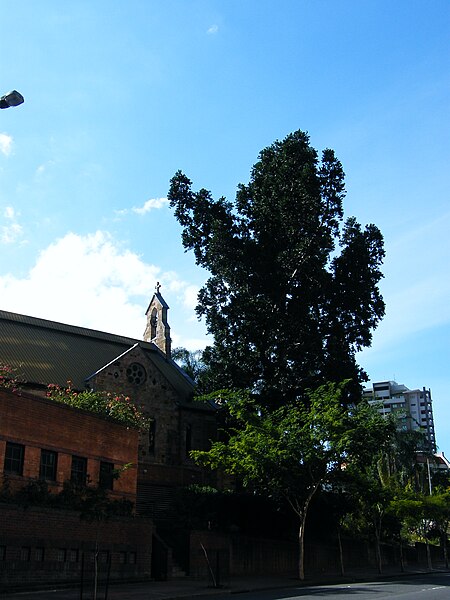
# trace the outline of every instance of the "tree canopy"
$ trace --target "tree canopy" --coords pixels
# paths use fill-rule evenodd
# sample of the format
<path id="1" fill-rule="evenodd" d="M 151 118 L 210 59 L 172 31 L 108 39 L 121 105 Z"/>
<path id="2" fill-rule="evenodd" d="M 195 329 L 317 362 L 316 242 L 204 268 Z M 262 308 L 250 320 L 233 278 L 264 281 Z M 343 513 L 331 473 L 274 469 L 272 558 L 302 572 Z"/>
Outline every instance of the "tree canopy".
<path id="1" fill-rule="evenodd" d="M 359 382 L 367 378 L 355 360 L 356 351 L 371 344 L 372 331 L 384 314 L 384 304 L 377 285 L 382 277 L 380 267 L 384 254 L 382 235 L 375 225 L 361 226 L 353 216 L 344 221 L 343 202 L 345 194 L 343 169 L 332 150 L 324 150 L 320 161 L 305 132 L 296 131 L 262 151 L 252 170 L 249 183 L 239 185 L 235 201 L 231 203 L 222 197 L 215 201 L 206 188 L 194 193 L 191 181 L 180 171 L 172 178 L 168 196 L 176 217 L 182 227 L 182 241 L 185 248 L 194 252 L 197 263 L 209 271 L 210 276 L 198 296 L 197 315 L 206 319 L 207 328 L 215 341 L 203 354 L 210 390 L 231 387 L 253 390 L 265 404 L 275 407 L 301 396 L 307 388 L 314 388 L 327 381 L 352 380 L 359 395 Z"/>
<path id="2" fill-rule="evenodd" d="M 332 484 L 336 476 L 347 470 L 354 464 L 364 464 L 374 458 L 388 442 L 395 429 L 392 421 L 386 419 L 367 403 L 363 401 L 354 407 L 346 407 L 347 387 L 346 382 L 339 384 L 329 384 L 309 393 L 307 407 L 301 402 L 288 403 L 276 410 L 269 411 L 255 401 L 248 392 L 235 392 L 225 391 L 214 394 L 215 399 L 222 400 L 235 423 L 235 427 L 230 430 L 228 440 L 213 442 L 210 451 L 194 451 L 190 454 L 199 462 L 214 468 L 219 468 L 242 479 L 245 486 L 272 497 L 284 499 L 298 517 L 299 563 L 299 578 L 304 579 L 304 537 L 306 520 L 311 500 L 323 486 Z"/>

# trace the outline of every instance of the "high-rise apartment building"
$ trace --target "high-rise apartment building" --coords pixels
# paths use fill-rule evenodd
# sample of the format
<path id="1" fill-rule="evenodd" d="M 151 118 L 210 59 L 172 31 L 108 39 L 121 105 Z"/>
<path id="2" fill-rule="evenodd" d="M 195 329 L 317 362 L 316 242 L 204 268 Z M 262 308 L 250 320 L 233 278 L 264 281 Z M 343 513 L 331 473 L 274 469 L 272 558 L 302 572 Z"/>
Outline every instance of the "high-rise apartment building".
<path id="1" fill-rule="evenodd" d="M 404 385 L 393 381 L 386 381 L 382 382 L 373 383 L 371 387 L 364 389 L 364 397 L 374 402 L 378 402 L 383 404 L 379 411 L 383 414 L 387 414 L 394 413 L 398 419 L 399 429 L 406 431 L 420 431 L 424 432 L 431 452 L 436 453 L 436 444 L 432 406 L 431 391 L 424 388 L 411 390 Z"/>

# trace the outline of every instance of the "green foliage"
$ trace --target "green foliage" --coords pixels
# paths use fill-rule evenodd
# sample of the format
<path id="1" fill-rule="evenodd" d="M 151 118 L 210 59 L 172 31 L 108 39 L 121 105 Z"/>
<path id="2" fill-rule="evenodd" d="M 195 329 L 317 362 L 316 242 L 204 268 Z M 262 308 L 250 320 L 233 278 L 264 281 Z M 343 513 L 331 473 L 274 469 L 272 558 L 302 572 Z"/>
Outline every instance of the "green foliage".
<path id="1" fill-rule="evenodd" d="M 249 392 L 224 390 L 210 396 L 224 405 L 235 425 L 227 441 L 213 442 L 210 452 L 194 451 L 192 455 L 196 461 L 241 477 L 245 485 L 255 487 L 264 492 L 284 496 L 291 499 L 303 497 L 320 482 L 328 481 L 333 474 L 351 461 L 361 463 L 386 442 L 386 437 L 392 433 L 392 426 L 375 410 L 364 402 L 349 409 L 346 405 L 347 398 L 346 383 L 340 384 L 328 384 L 308 393 L 308 403 L 298 402 L 283 406 L 274 411 L 266 410 Z"/>
<path id="2" fill-rule="evenodd" d="M 80 513 L 81 518 L 92 521 L 105 520 L 112 516 L 130 516 L 133 512 L 133 503 L 125 499 L 116 500 L 110 499 L 106 490 L 92 486 L 81 486 L 65 480 L 62 491 L 56 493 L 51 491 L 45 481 L 37 479 L 32 479 L 15 492 L 11 491 L 10 482 L 7 476 L 4 476 L 2 487 L 0 491 L 0 502 L 12 503 L 26 509 L 33 506 L 46 507 L 54 509 L 62 509 L 75 511 Z"/>
<path id="3" fill-rule="evenodd" d="M 249 392 L 223 390 L 217 394 L 217 401 L 223 404 L 235 426 L 228 430 L 228 440 L 214 442 L 209 451 L 195 451 L 191 453 L 196 461 L 212 468 L 219 468 L 241 479 L 246 487 L 271 497 L 285 499 L 298 518 L 300 553 L 299 577 L 303 579 L 303 549 L 305 522 L 310 502 L 316 493 L 326 484 L 330 485 L 345 472 L 364 464 L 387 443 L 395 425 L 384 418 L 365 401 L 349 408 L 347 382 L 339 384 L 330 383 L 308 393 L 307 402 L 293 402 L 271 411 L 257 402 Z"/>
<path id="4" fill-rule="evenodd" d="M 359 399 L 360 389 L 357 383 L 367 377 L 356 363 L 355 353 L 371 343 L 372 331 L 384 314 L 384 304 L 378 288 L 384 254 L 382 236 L 374 224 L 362 228 L 353 217 L 343 221 L 344 173 L 332 150 L 325 150 L 320 161 L 305 132 L 297 131 L 261 151 L 247 185 L 239 185 L 235 202 L 212 198 L 211 193 L 204 188 L 194 193 L 191 182 L 180 170 L 172 179 L 168 196 L 175 215 L 182 227 L 182 242 L 185 248 L 194 252 L 197 263 L 210 272 L 210 277 L 199 293 L 197 311 L 199 317 L 205 317 L 208 330 L 214 337 L 214 342 L 202 355 L 208 369 L 203 373 L 204 388 L 211 390 L 227 387 L 251 390 L 259 395 L 261 404 L 273 407 L 295 400 L 309 388 L 313 389 L 328 381 L 338 382 L 345 378 L 353 382 L 353 396 Z"/>
<path id="5" fill-rule="evenodd" d="M 73 390 L 69 381 L 68 385 L 66 389 L 54 384 L 49 384 L 47 392 L 47 397 L 55 401 L 77 408 L 86 410 L 97 414 L 125 425 L 135 427 L 143 430 L 149 428 L 149 421 L 137 408 L 128 396 L 109 392 L 88 390 L 80 392 Z"/>
<path id="6" fill-rule="evenodd" d="M 199 393 L 203 392 L 201 384 L 202 378 L 204 377 L 206 370 L 206 366 L 202 359 L 202 350 L 190 351 L 182 347 L 178 347 L 173 349 L 171 354 L 173 359 L 187 374 L 196 384 Z"/>

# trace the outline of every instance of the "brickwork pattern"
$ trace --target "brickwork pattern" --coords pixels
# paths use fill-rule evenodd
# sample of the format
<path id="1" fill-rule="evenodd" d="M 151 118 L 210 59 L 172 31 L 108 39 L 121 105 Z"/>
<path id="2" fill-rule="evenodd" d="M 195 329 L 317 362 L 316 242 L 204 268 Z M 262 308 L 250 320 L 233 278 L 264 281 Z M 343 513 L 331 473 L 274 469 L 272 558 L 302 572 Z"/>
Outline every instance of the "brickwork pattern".
<path id="1" fill-rule="evenodd" d="M 111 579 L 140 579 L 150 577 L 153 527 L 151 520 L 139 518 L 112 518 L 106 522 L 94 523 L 81 520 L 77 513 L 68 511 L 55 511 L 39 508 L 29 508 L 24 510 L 14 506 L 0 503 L 0 589 L 29 583 L 79 581 L 83 552 L 86 560 L 85 568 L 88 573 L 97 543 L 101 562 L 111 558 Z"/>
<path id="2" fill-rule="evenodd" d="M 72 455 L 87 457 L 87 470 L 91 482 L 97 485 L 99 478 L 100 461 L 112 462 L 116 469 L 132 463 L 133 467 L 125 470 L 114 483 L 113 496 L 124 497 L 134 502 L 136 497 L 137 471 L 138 431 L 103 419 L 93 414 L 66 406 L 44 398 L 40 398 L 24 393 L 19 394 L 6 390 L 0 390 L 0 478 L 3 474 L 5 450 L 7 441 L 21 444 L 25 446 L 23 477 L 11 476 L 11 481 L 15 487 L 39 476 L 41 449 L 51 450 L 58 453 L 56 480 L 53 485 L 57 492 L 66 480 L 70 480 Z"/>

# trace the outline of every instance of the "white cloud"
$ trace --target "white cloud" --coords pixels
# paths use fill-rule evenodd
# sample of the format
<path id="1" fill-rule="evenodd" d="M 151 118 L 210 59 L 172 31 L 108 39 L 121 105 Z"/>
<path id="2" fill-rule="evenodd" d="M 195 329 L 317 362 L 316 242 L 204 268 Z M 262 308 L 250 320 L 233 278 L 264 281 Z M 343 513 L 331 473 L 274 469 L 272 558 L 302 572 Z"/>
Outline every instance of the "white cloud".
<path id="1" fill-rule="evenodd" d="M 205 344 L 195 338 L 202 339 L 202 328 L 187 325 L 191 314 L 180 302 L 173 302 L 175 295 L 191 288 L 190 284 L 180 279 L 175 272 L 163 272 L 158 266 L 147 263 L 138 255 L 123 247 L 107 233 L 98 231 L 85 236 L 69 233 L 54 242 L 39 254 L 34 266 L 24 278 L 17 278 L 10 274 L 0 275 L 0 287 L 1 309 L 9 311 L 120 334 L 141 339 L 145 328 L 145 310 L 154 290 L 156 282 L 160 281 L 162 285 L 161 291 L 173 309 L 170 316 L 176 325 L 172 331 L 177 333 L 178 344 L 197 348 Z"/>
<path id="2" fill-rule="evenodd" d="M 6 156 L 10 155 L 12 148 L 12 146 L 13 138 L 7 134 L 3 133 L 0 133 L 0 152 Z"/>
<path id="3" fill-rule="evenodd" d="M 9 206 L 6 206 L 4 212 L 4 217 L 7 219 L 14 219 L 15 215 L 15 211 L 13 207 Z"/>
<path id="4" fill-rule="evenodd" d="M 50 160 L 45 163 L 39 165 L 36 169 L 35 173 L 37 177 L 41 177 L 44 173 L 47 173 L 49 169 L 55 165 L 57 163 L 53 160 Z"/>
<path id="5" fill-rule="evenodd" d="M 17 242 L 23 234 L 23 229 L 21 225 L 17 222 L 17 218 L 20 214 L 16 214 L 15 210 L 12 206 L 8 206 L 4 208 L 3 216 L 6 223 L 0 227 L 0 243 L 5 244 L 11 244 Z"/>
<path id="6" fill-rule="evenodd" d="M 136 214 L 143 215 L 149 212 L 154 209 L 159 209 L 163 208 L 168 205 L 169 202 L 167 198 L 163 197 L 164 198 L 153 198 L 148 200 L 140 207 L 133 207 L 130 209 L 118 209 L 114 211 L 117 217 L 120 218 L 126 215 L 130 212 L 132 212 Z"/>
<path id="7" fill-rule="evenodd" d="M 207 33 L 207 34 L 212 35 L 216 34 L 218 32 L 219 28 L 217 24 L 214 24 L 208 28 Z"/>
<path id="8" fill-rule="evenodd" d="M 153 209 L 160 209 L 168 205 L 168 198 L 155 198 L 154 199 L 150 199 L 146 201 L 142 207 L 132 207 L 132 211 L 138 214 L 143 215 L 149 212 Z"/>
<path id="9" fill-rule="evenodd" d="M 190 285 L 183 289 L 183 303 L 185 307 L 193 311 L 194 311 L 196 306 L 198 302 L 197 298 L 199 289 L 198 286 Z"/>

